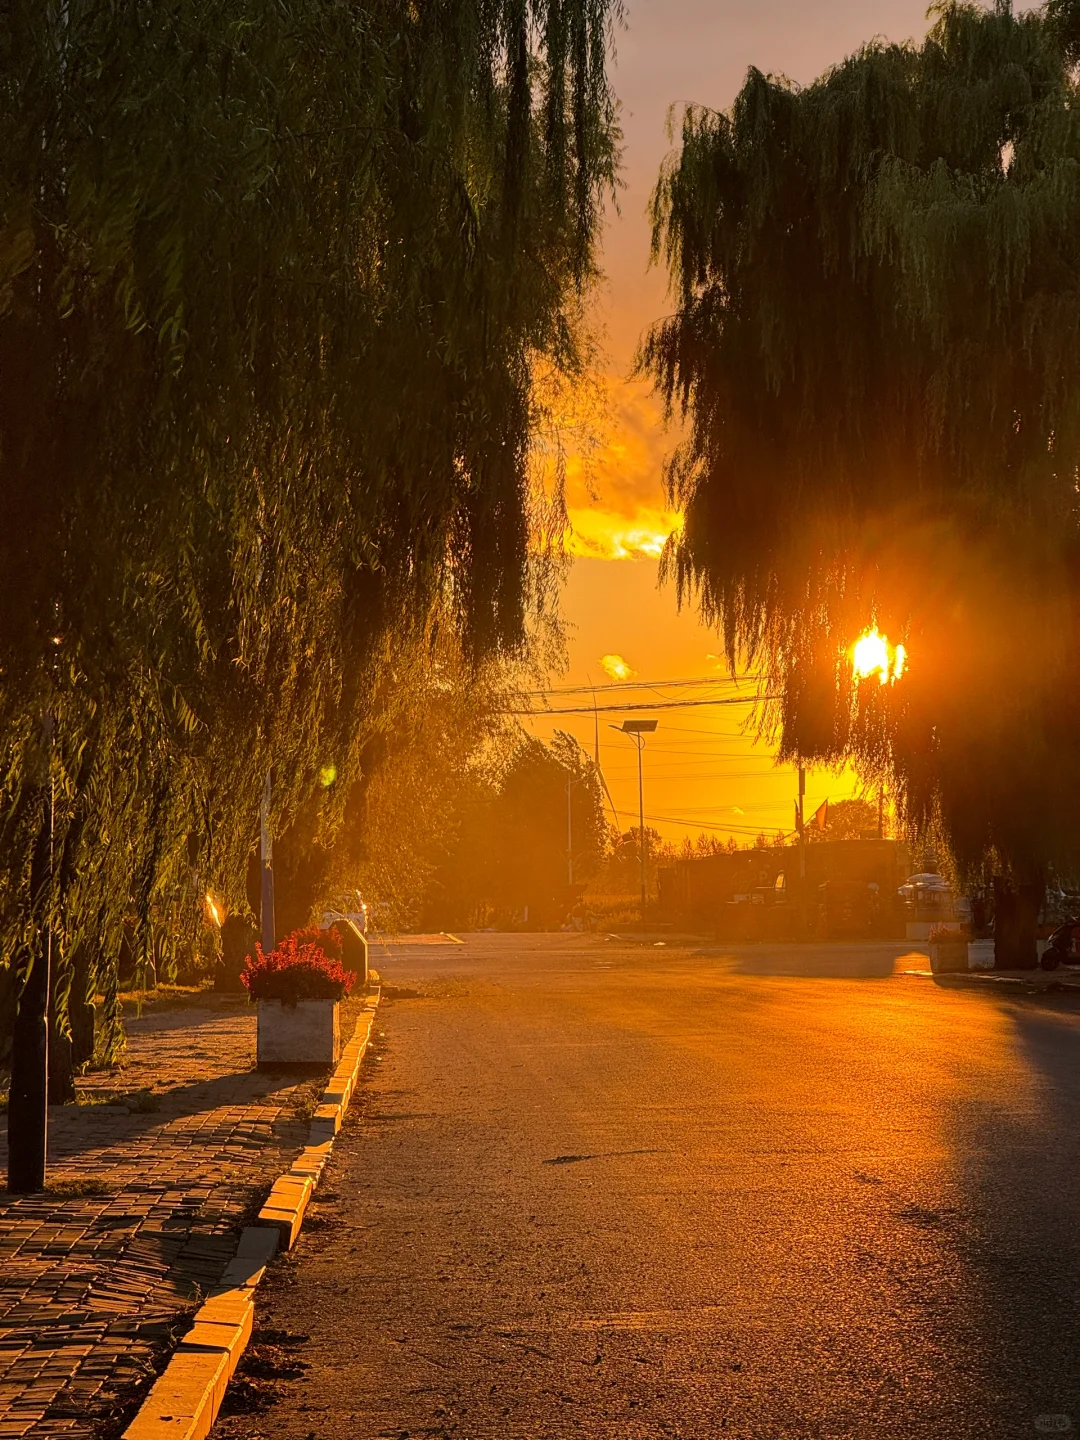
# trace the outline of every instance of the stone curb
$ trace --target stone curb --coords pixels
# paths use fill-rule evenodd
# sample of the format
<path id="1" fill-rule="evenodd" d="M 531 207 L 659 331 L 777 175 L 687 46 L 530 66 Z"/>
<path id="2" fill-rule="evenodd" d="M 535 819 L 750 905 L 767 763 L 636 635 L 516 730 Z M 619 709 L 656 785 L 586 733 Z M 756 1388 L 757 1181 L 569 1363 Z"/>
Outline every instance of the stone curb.
<path id="1" fill-rule="evenodd" d="M 1004 988 L 1022 988 L 1031 993 L 1080 993 L 1080 983 L 1073 979 L 1055 977 L 1054 972 L 1034 971 L 1022 974 L 1014 973 L 998 974 L 982 971 L 948 971 L 938 972 L 910 969 L 899 973 L 903 975 L 951 982 L 961 986 L 998 986 Z"/>
<path id="2" fill-rule="evenodd" d="M 215 1421 L 228 1384 L 251 1337 L 254 1323 L 254 1293 L 277 1249 L 290 1249 L 300 1230 L 307 1206 L 331 1153 L 333 1141 L 357 1085 L 381 992 L 377 988 L 365 1001 L 365 1010 L 333 1073 L 311 1123 L 308 1143 L 289 1170 L 275 1182 L 255 1224 L 242 1230 L 235 1255 L 195 1315 L 192 1325 L 123 1434 L 123 1440 L 205 1440 Z"/>

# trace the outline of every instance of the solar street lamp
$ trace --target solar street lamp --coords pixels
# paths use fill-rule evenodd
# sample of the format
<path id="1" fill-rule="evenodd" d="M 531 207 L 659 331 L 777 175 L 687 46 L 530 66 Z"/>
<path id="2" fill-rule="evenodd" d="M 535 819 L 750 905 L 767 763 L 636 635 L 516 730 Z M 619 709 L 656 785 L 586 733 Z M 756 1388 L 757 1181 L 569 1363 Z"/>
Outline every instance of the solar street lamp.
<path id="1" fill-rule="evenodd" d="M 647 859 L 643 796 L 643 753 L 645 742 L 645 735 L 656 731 L 659 722 L 654 719 L 640 719 L 636 720 L 624 720 L 621 726 L 611 725 L 612 728 L 628 736 L 636 746 L 638 756 L 639 798 L 639 847 L 641 902 L 641 922 L 644 930 L 647 904 L 647 886 L 646 875 Z"/>

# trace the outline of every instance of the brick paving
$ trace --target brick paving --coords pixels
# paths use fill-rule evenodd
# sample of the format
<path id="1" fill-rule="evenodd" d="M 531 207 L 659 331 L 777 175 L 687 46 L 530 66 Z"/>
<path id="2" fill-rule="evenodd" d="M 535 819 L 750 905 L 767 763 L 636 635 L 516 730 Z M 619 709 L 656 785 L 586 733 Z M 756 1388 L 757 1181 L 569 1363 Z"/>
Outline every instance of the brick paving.
<path id="1" fill-rule="evenodd" d="M 122 1069 L 86 1076 L 79 1089 L 84 1101 L 136 1095 L 131 1104 L 87 1103 L 51 1109 L 49 1191 L 16 1199 L 0 1192 L 0 1440 L 26 1436 L 86 1440 L 111 1433 L 148 1383 L 168 1342 L 182 1335 L 200 1294 L 214 1284 L 235 1248 L 237 1226 L 305 1142 L 309 1123 L 301 1111 L 308 1092 L 294 1077 L 275 1077 L 254 1070 L 255 1016 L 243 1001 L 207 996 L 194 1005 L 149 1010 L 128 1022 L 129 1047 Z M 0 1166 L 6 1167 L 6 1116 L 0 1136 Z"/>

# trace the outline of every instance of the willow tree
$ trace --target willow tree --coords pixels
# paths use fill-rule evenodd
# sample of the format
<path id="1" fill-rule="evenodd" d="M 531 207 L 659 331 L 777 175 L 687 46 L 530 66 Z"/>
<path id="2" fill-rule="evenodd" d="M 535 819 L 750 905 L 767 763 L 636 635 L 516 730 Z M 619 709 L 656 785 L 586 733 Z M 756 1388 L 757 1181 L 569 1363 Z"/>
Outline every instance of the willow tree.
<path id="1" fill-rule="evenodd" d="M 697 595 L 705 617 L 721 628 L 732 663 L 749 656 L 764 667 L 771 697 L 762 718 L 779 732 L 784 757 L 854 762 L 871 778 L 889 780 L 911 825 L 942 829 L 966 872 L 991 865 L 1036 903 L 1048 865 L 1075 866 L 1080 767 L 1069 735 L 1076 669 L 1077 481 L 1080 452 L 1080 158 L 1076 79 L 1070 68 L 1074 4 L 1016 17 L 1007 6 L 941 5 L 923 45 L 870 45 L 804 89 L 752 70 L 730 113 L 687 109 L 679 152 L 666 165 L 654 197 L 654 249 L 669 265 L 678 310 L 649 333 L 641 363 L 689 426 L 668 477 L 686 524 L 666 558 L 683 596 Z M 905 673 L 854 674 L 850 645 L 873 624 L 908 653 Z"/>
<path id="2" fill-rule="evenodd" d="M 50 981 L 60 1025 L 75 955 L 92 951 L 91 978 L 115 1004 L 116 957 L 125 927 L 138 949 L 160 910 L 180 896 L 192 926 L 208 884 L 239 903 L 265 775 L 273 771 L 276 827 L 296 813 L 331 762 L 347 795 L 371 724 L 394 681 L 386 637 L 423 633 L 435 605 L 477 655 L 519 646 L 533 584 L 526 460 L 535 410 L 530 379 L 537 359 L 572 372 L 580 295 L 591 278 L 598 212 L 613 175 L 615 134 L 604 56 L 617 0 L 448 0 L 424 6 L 308 0 L 44 5 L 17 0 L 0 19 L 0 795 L 0 938 L 21 990 L 11 1093 L 12 1183 L 41 1183 L 45 1108 L 40 1077 Z"/>

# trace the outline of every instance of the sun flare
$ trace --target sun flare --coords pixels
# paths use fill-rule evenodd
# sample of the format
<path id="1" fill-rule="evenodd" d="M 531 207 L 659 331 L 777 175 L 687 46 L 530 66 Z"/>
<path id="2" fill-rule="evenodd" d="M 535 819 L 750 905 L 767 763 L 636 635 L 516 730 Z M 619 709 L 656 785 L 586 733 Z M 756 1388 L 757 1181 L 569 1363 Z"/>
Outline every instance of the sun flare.
<path id="1" fill-rule="evenodd" d="M 903 644 L 892 646 L 875 626 L 869 629 L 855 642 L 850 651 L 854 676 L 858 681 L 877 675 L 880 684 L 895 683 L 905 671 L 907 663 L 907 652 Z"/>

